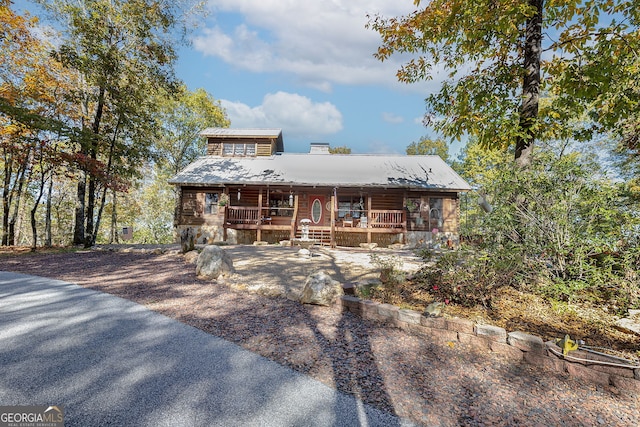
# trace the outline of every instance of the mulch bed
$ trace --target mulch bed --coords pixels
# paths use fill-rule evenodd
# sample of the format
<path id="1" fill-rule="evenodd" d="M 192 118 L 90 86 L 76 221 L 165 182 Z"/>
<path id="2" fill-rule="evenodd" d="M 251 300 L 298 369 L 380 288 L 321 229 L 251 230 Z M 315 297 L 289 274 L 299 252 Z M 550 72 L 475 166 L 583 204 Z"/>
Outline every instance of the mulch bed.
<path id="1" fill-rule="evenodd" d="M 382 324 L 363 320 L 336 308 L 303 305 L 281 298 L 271 298 L 235 291 L 223 285 L 197 280 L 193 265 L 186 264 L 180 255 L 94 251 L 77 253 L 6 255 L 0 256 L 0 269 L 55 278 L 135 301 L 165 315 L 235 343 L 347 393 L 351 393 L 366 402 L 421 424 L 432 426 L 637 426 L 640 422 L 640 406 L 637 396 L 622 394 L 617 389 L 588 384 L 525 364 L 514 364 L 491 353 L 473 351 L 462 346 L 443 346 L 430 341 L 429 337 L 416 335 Z"/>

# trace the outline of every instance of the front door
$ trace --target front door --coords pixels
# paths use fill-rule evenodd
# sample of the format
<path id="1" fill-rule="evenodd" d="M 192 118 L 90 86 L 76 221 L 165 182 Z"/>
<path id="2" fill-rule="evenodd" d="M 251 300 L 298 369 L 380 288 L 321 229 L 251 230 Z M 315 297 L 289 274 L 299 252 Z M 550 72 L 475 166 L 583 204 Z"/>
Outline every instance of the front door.
<path id="1" fill-rule="evenodd" d="M 311 195 L 310 198 L 310 208 L 309 208 L 311 220 L 314 225 L 323 225 L 325 217 L 327 213 L 325 205 L 325 197 L 320 195 Z"/>

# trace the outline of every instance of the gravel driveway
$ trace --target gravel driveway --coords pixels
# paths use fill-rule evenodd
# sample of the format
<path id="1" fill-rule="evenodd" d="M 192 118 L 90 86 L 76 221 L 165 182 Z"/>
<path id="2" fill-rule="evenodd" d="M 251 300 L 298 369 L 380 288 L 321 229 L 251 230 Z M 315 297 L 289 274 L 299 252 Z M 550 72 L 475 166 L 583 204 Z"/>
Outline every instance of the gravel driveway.
<path id="1" fill-rule="evenodd" d="M 637 426 L 640 422 L 640 406 L 637 396 L 621 394 L 615 389 L 583 383 L 568 377 L 524 364 L 513 364 L 492 353 L 472 351 L 462 346 L 450 347 L 436 344 L 426 336 L 419 336 L 374 322 L 364 321 L 336 308 L 305 306 L 283 298 L 272 298 L 240 292 L 223 285 L 204 282 L 195 278 L 193 266 L 185 263 L 180 255 L 88 251 L 84 253 L 0 257 L 0 269 L 43 275 L 68 281 L 135 301 L 153 310 L 214 335 L 232 341 L 249 350 L 314 378 L 329 386 L 353 395 L 378 408 L 428 426 Z M 278 270 L 282 281 L 288 281 L 288 271 L 301 271 L 309 265 L 290 257 L 295 250 L 248 249 L 227 248 L 232 251 L 235 264 L 252 257 L 256 274 L 266 275 Z M 347 251 L 330 259 L 337 266 L 351 259 Z M 347 279 L 368 273 L 354 269 L 353 273 L 342 272 Z"/>

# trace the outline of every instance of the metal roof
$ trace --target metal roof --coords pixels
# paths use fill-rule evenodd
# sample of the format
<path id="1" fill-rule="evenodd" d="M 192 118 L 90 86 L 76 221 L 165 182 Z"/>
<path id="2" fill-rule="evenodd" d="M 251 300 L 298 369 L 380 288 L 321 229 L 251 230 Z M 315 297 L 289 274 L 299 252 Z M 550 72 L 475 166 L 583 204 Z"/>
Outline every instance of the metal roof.
<path id="1" fill-rule="evenodd" d="M 200 132 L 200 135 L 206 137 L 213 136 L 240 137 L 272 137 L 276 138 L 281 136 L 282 130 L 273 128 L 239 129 L 210 127 L 212 128 L 207 128 Z"/>
<path id="2" fill-rule="evenodd" d="M 256 184 L 349 187 L 374 187 L 428 189 L 446 191 L 467 191 L 471 189 L 468 183 L 462 178 L 438 156 L 432 156 L 332 154 L 323 155 L 313 154 L 283 153 L 268 157 L 227 157 L 207 156 L 199 158 L 170 180 L 171 185 L 194 186 Z"/>

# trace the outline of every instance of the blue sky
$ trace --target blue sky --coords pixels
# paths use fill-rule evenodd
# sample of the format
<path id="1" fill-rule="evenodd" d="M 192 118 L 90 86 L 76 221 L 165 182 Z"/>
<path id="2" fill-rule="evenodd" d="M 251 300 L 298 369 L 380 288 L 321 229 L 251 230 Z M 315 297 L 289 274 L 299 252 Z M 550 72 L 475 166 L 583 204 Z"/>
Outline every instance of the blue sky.
<path id="1" fill-rule="evenodd" d="M 404 153 L 408 145 L 424 136 L 434 138 L 439 136 L 422 125 L 426 95 L 438 89 L 438 80 L 409 85 L 398 82 L 395 75 L 403 60 L 397 56 L 383 63 L 372 57 L 380 43 L 379 35 L 366 27 L 367 15 L 399 16 L 414 11 L 413 0 L 210 0 L 207 6 L 208 15 L 198 18 L 199 25 L 190 35 L 191 45 L 180 48 L 176 72 L 191 90 L 203 88 L 223 104 L 234 128 L 281 128 L 287 152 L 308 152 L 309 142 L 329 142 L 333 147 L 348 146 L 355 153 Z M 15 2 L 16 10 L 25 8 L 38 15 L 32 2 L 19 0 Z M 453 155 L 460 149 L 459 143 L 450 149 Z"/>
<path id="2" fill-rule="evenodd" d="M 372 56 L 380 43 L 379 35 L 366 27 L 367 14 L 393 16 L 405 14 L 413 10 L 413 2 L 409 0 L 316 0 L 310 1 L 276 0 L 215 0 L 209 2 L 208 15 L 192 35 L 192 45 L 180 50 L 177 72 L 190 89 L 203 88 L 221 101 L 231 120 L 231 127 L 269 127 L 282 129 L 286 151 L 307 152 L 310 142 L 327 142 L 334 146 L 349 146 L 354 153 L 403 153 L 408 145 L 424 136 L 437 136 L 421 124 L 425 110 L 424 98 L 437 86 L 437 81 L 408 85 L 397 82 L 395 74 L 401 63 L 399 58 L 381 63 Z"/>

